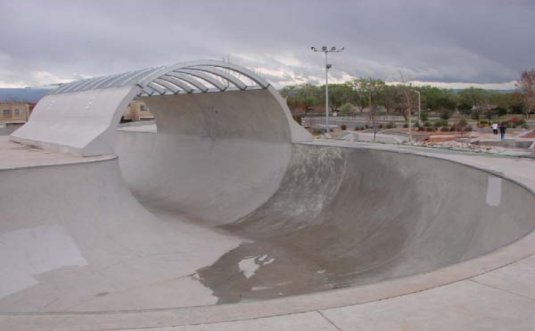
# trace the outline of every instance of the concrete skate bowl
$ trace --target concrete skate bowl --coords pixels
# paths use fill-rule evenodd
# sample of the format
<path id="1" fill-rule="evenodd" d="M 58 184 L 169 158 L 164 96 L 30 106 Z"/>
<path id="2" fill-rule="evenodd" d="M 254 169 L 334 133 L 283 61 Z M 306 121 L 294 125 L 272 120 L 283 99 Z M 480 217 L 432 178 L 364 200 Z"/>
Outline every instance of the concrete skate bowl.
<path id="1" fill-rule="evenodd" d="M 488 261 L 471 268 L 465 264 L 488 256 L 534 231 L 534 193 L 514 182 L 483 170 L 440 159 L 386 151 L 322 146 L 299 142 L 307 137 L 294 126 L 277 93 L 266 88 L 199 93 L 139 95 L 156 115 L 157 130 L 137 128 L 119 131 L 114 140 L 102 135 L 95 141 L 87 138 L 88 148 L 41 130 L 33 143 L 44 148 L 91 152 L 113 148 L 118 156 L 66 165 L 1 170 L 2 188 L 10 193 L 0 200 L 2 213 L 2 242 L 8 247 L 1 259 L 13 267 L 4 269 L 0 311 L 6 314 L 48 312 L 79 313 L 89 318 L 105 319 L 89 312 L 152 312 L 180 307 L 191 324 L 211 318 L 218 320 L 259 316 L 248 308 L 261 301 L 265 314 L 280 314 L 372 300 L 418 291 L 464 278 L 514 261 L 518 256 Z M 104 104 L 99 98 L 112 92 L 73 91 L 90 94 L 91 105 Z M 29 142 L 37 124 L 14 136 L 15 140 Z M 50 106 L 61 104 L 59 96 Z M 213 307 L 208 315 L 202 308 Z M 96 85 L 85 82 L 77 86 Z M 109 117 L 118 124 L 116 115 Z"/>
<path id="2" fill-rule="evenodd" d="M 533 194 L 521 186 L 493 174 L 459 164 L 427 157 L 383 151 L 307 145 L 294 145 L 291 149 L 291 158 L 274 194 L 263 204 L 247 215 L 232 222 L 226 221 L 216 227 L 245 239 L 239 246 L 221 256 L 215 263 L 196 271 L 196 277 L 218 297 L 218 304 L 280 297 L 368 284 L 428 272 L 481 256 L 511 243 L 533 231 L 535 206 Z M 144 170 L 138 167 L 144 160 L 135 160 L 157 150 L 155 133 L 154 140 L 142 133 L 129 133 L 120 134 L 118 150 L 119 158 L 127 183 L 135 188 L 136 195 L 150 196 L 154 190 L 134 182 L 148 183 L 141 173 L 149 174 L 152 165 Z M 171 162 L 162 162 L 167 156 L 152 157 L 160 163 L 160 169 L 170 167 L 178 173 L 182 163 L 173 157 Z M 199 210 L 186 209 L 191 219 L 203 219 L 207 203 L 198 203 Z M 151 200 L 144 205 L 156 212 L 161 212 Z M 168 185 L 180 185 L 167 175 Z M 138 168 L 135 175 L 129 172 L 132 165 Z M 144 139 L 146 144 L 130 144 Z M 167 149 L 164 154 L 179 155 Z M 205 202 L 213 200 L 210 193 Z M 177 178 L 188 175 L 176 174 Z"/>

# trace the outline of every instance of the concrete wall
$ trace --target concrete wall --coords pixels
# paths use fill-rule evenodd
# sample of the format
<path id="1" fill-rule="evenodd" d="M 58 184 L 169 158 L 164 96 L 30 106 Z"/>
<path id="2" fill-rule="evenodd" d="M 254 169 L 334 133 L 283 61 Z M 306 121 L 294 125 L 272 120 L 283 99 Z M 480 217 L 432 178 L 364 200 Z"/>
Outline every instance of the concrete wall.
<path id="1" fill-rule="evenodd" d="M 251 240 L 221 257 L 215 264 L 200 271 L 201 281 L 212 289 L 222 302 L 235 302 L 247 299 L 272 298 L 377 282 L 389 279 L 428 272 L 485 254 L 511 243 L 535 230 L 535 195 L 514 183 L 483 171 L 446 161 L 426 157 L 374 150 L 296 145 L 292 153 L 292 161 L 281 182 L 281 187 L 267 203 L 247 216 L 222 228 Z M 254 277 L 245 277 L 236 264 L 252 258 L 258 266 Z"/>
<path id="2" fill-rule="evenodd" d="M 266 201 L 277 189 L 291 157 L 291 132 L 288 122 L 277 101 L 265 89 L 255 91 L 183 95 L 143 98 L 154 114 L 158 128 L 158 134 L 123 132 L 119 133 L 116 148 L 124 178 L 136 196 L 152 210 L 164 210 L 197 220 L 201 220 L 214 224 L 224 224 L 250 213 Z"/>
<path id="3" fill-rule="evenodd" d="M 116 127 L 127 106 L 140 91 L 140 86 L 130 86 L 92 90 L 78 92 L 54 94 L 45 97 L 35 106 L 34 114 L 29 122 L 11 135 L 11 140 L 45 149 L 87 156 L 112 154 Z M 256 131 L 261 137 L 253 139 L 264 140 L 267 130 L 258 128 L 263 125 L 270 126 L 271 136 L 291 142 L 311 141 L 312 137 L 293 120 L 286 104 L 277 91 L 272 87 L 259 90 L 211 93 L 190 94 L 176 98 L 170 95 L 145 98 L 144 101 L 150 109 L 154 105 L 160 108 L 159 112 L 163 114 L 163 108 L 175 109 L 162 120 L 156 122 L 165 131 L 168 121 L 178 121 L 185 116 L 197 116 L 197 121 L 188 122 L 191 128 L 184 126 L 176 127 L 183 131 L 199 130 L 199 124 L 204 125 L 208 128 L 220 128 L 230 138 L 229 130 L 233 130 L 236 137 L 254 138 L 250 133 Z M 254 123 L 245 118 L 259 109 L 265 114 L 262 122 Z M 225 121 L 217 126 L 208 126 L 210 121 Z M 218 116 L 218 109 L 225 109 L 225 117 Z M 239 121 L 244 121 L 247 125 L 239 126 Z M 184 115 L 181 109 L 187 109 L 188 114 Z M 173 104 L 178 101 L 179 105 Z"/>
<path id="4" fill-rule="evenodd" d="M 213 304 L 215 300 L 207 289 L 189 276 L 197 269 L 216 260 L 222 253 L 236 246 L 236 240 L 193 226 L 175 219 L 172 223 L 155 217 L 140 205 L 125 186 L 119 171 L 117 158 L 105 161 L 15 169 L 0 169 L 0 277 L 0 312 L 21 312 L 113 309 L 117 306 L 130 309 Z M 170 281 L 169 287 L 162 292 L 163 281 Z"/>
<path id="5" fill-rule="evenodd" d="M 113 144 L 116 128 L 122 113 L 127 105 L 138 92 L 139 87 L 126 87 L 105 89 L 54 95 L 48 95 L 41 99 L 34 109 L 29 122 L 11 135 L 12 140 L 50 150 L 65 152 L 85 156 L 109 154 L 113 153 Z"/>

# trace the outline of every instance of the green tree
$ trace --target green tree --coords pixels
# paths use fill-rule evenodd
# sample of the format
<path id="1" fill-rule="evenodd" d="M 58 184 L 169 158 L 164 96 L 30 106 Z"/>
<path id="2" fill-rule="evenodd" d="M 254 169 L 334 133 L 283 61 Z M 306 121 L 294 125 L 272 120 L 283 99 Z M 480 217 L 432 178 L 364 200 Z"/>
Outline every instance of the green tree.
<path id="1" fill-rule="evenodd" d="M 360 79 L 353 80 L 350 84 L 355 91 L 355 102 L 361 109 L 375 105 L 381 104 L 381 98 L 386 85 L 384 81 L 378 79 L 368 78 L 362 78 Z"/>
<path id="2" fill-rule="evenodd" d="M 478 88 L 470 87 L 459 92 L 459 108 L 471 107 L 471 114 L 474 119 L 479 120 L 481 116 L 485 115 L 491 111 L 492 109 L 490 102 L 490 95 L 488 91 Z"/>
<path id="3" fill-rule="evenodd" d="M 343 104 L 340 108 L 340 112 L 343 116 L 347 116 L 355 114 L 357 111 L 357 107 L 351 103 L 348 102 L 348 103 Z"/>
<path id="4" fill-rule="evenodd" d="M 403 116 L 407 121 L 409 114 L 413 110 L 417 109 L 417 97 L 415 93 L 413 88 L 410 86 L 399 84 L 401 85 L 388 85 L 383 89 L 382 94 L 382 101 L 383 105 L 389 113 L 397 113 Z"/>
<path id="5" fill-rule="evenodd" d="M 513 114 L 524 114 L 525 110 L 524 102 L 522 94 L 518 92 L 514 92 L 510 94 L 510 101 L 509 112 Z"/>
<path id="6" fill-rule="evenodd" d="M 531 112 L 535 112 L 535 68 L 530 70 L 524 70 L 521 74 L 519 81 L 517 81 L 517 85 L 520 89 L 523 97 L 524 107 L 524 116 L 528 119 Z"/>
<path id="7" fill-rule="evenodd" d="M 417 89 L 421 92 L 422 106 L 425 109 L 429 109 L 432 111 L 443 111 L 447 110 L 453 112 L 456 108 L 458 100 L 457 99 L 457 95 L 450 90 L 446 89 L 442 89 L 435 87 L 428 86 L 424 86 Z"/>
<path id="8" fill-rule="evenodd" d="M 349 103 L 354 100 L 354 92 L 351 85 L 347 84 L 329 84 L 329 104 L 331 111 L 335 112 L 339 110 L 340 107 L 344 104 Z"/>
<path id="9" fill-rule="evenodd" d="M 309 111 L 311 107 L 320 104 L 322 101 L 322 92 L 320 87 L 310 84 L 299 85 L 289 86 L 285 87 L 280 91 L 282 96 L 287 98 L 288 106 L 292 109 L 302 109 L 305 113 Z"/>

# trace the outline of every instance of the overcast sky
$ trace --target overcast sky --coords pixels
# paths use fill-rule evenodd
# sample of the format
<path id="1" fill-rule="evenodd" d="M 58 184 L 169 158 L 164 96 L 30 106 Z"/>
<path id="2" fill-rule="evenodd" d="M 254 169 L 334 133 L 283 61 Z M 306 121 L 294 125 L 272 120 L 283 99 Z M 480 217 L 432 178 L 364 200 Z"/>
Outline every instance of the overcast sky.
<path id="1" fill-rule="evenodd" d="M 343 81 L 359 77 L 370 77 L 396 81 L 431 82 L 440 82 L 447 87 L 467 86 L 453 83 L 484 84 L 488 87 L 511 87 L 523 69 L 535 68 L 535 0 L 378 0 L 328 1 L 180 0 L 123 1 L 105 0 L 67 1 L 49 0 L 0 0 L 0 87 L 36 86 L 166 64 L 203 59 L 221 59 L 230 57 L 230 61 L 255 70 L 277 86 L 309 82 L 320 84 L 323 80 L 323 54 L 311 52 L 310 46 L 345 46 L 345 51 L 333 55 L 329 62 L 333 64 L 332 77 L 334 81 Z"/>

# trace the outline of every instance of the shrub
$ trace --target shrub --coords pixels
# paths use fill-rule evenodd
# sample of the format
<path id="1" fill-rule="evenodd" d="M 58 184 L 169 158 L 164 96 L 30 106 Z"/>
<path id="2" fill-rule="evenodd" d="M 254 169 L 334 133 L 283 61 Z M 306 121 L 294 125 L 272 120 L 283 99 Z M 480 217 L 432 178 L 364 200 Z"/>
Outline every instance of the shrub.
<path id="1" fill-rule="evenodd" d="M 447 124 L 448 119 L 450 119 L 452 114 L 452 111 L 445 109 L 443 109 L 440 113 L 440 118 L 444 120 Z M 446 123 L 445 125 L 447 125 Z"/>
<path id="2" fill-rule="evenodd" d="M 507 121 L 503 122 L 503 124 L 506 128 L 510 128 L 514 126 L 513 125 L 511 121 Z M 515 125 L 516 127 L 516 124 Z"/>
<path id="3" fill-rule="evenodd" d="M 467 122 L 465 119 L 460 119 L 456 124 L 456 126 L 462 127 L 466 127 L 468 123 Z"/>
<path id="4" fill-rule="evenodd" d="M 421 117 L 422 121 L 426 122 L 428 119 L 428 112 L 426 111 L 422 112 L 421 113 Z"/>
<path id="5" fill-rule="evenodd" d="M 388 129 L 396 128 L 396 124 L 393 122 L 389 122 L 384 126 Z"/>
<path id="6" fill-rule="evenodd" d="M 464 131 L 467 126 L 467 121 L 463 119 L 460 119 L 459 121 L 452 126 L 452 131 Z"/>
<path id="7" fill-rule="evenodd" d="M 342 131 L 343 129 L 345 131 L 347 128 L 348 127 L 344 124 L 343 123 L 340 127 Z"/>
<path id="8" fill-rule="evenodd" d="M 425 127 L 430 127 L 431 125 L 432 124 L 428 121 L 425 121 L 424 124 Z"/>
<path id="9" fill-rule="evenodd" d="M 434 122 L 433 125 L 435 128 L 439 128 L 439 127 L 443 126 L 443 122 L 442 120 L 438 120 Z"/>
<path id="10" fill-rule="evenodd" d="M 383 124 L 379 124 L 378 127 L 379 129 L 383 129 Z"/>
<path id="11" fill-rule="evenodd" d="M 403 128 L 408 128 L 408 124 L 406 122 L 404 125 L 403 123 Z"/>
<path id="12" fill-rule="evenodd" d="M 485 120 L 481 120 L 479 123 L 480 127 L 484 127 L 489 124 L 489 122 Z"/>
<path id="13" fill-rule="evenodd" d="M 499 116 L 505 116 L 507 113 L 507 109 L 500 107 L 496 107 L 494 110 L 495 113 Z"/>
<path id="14" fill-rule="evenodd" d="M 357 107 L 354 105 L 350 103 L 344 103 L 340 108 L 340 113 L 344 116 L 350 115 L 356 113 L 357 111 Z"/>
<path id="15" fill-rule="evenodd" d="M 439 130 L 442 132 L 449 132 L 450 130 L 450 128 L 446 126 L 444 126 Z"/>

